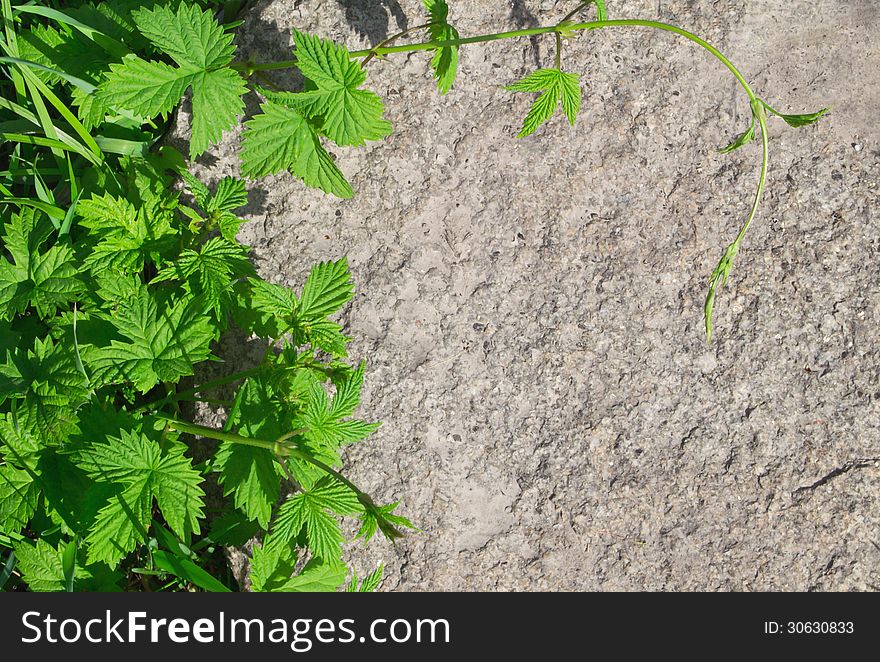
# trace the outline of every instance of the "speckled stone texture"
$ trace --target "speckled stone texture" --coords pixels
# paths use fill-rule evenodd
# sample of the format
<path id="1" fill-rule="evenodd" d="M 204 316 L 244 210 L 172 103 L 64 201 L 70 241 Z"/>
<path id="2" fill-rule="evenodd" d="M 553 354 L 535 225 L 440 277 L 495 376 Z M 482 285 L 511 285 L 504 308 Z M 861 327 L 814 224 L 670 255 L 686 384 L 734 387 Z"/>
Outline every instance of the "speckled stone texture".
<path id="1" fill-rule="evenodd" d="M 502 89 L 537 66 L 553 66 L 552 38 L 510 40 L 464 48 L 459 81 L 446 98 L 436 94 L 424 53 L 370 63 L 368 84 L 384 98 L 395 134 L 365 149 L 334 150 L 358 195 L 342 203 L 283 175 L 256 182 L 241 239 L 252 246 L 260 272 L 283 284 L 300 284 L 314 261 L 349 255 L 359 293 L 343 317 L 356 357 L 369 363 L 362 415 L 386 422 L 379 434 L 347 454 L 347 469 L 356 481 L 385 501 L 397 499 L 422 530 L 399 543 L 350 548 L 356 567 L 368 571 L 381 557 L 389 568 L 384 590 L 873 590 L 880 582 L 880 263 L 878 107 L 880 103 L 880 4 L 874 0 L 608 0 L 610 16 L 657 19 L 689 28 L 723 49 L 770 104 L 796 113 L 833 105 L 833 113 L 818 126 L 795 130 L 772 118 L 768 196 L 718 304 L 716 340 L 708 347 L 701 327 L 707 277 L 746 215 L 761 161 L 757 144 L 725 157 L 714 150 L 746 127 L 749 103 L 727 71 L 703 51 L 675 35 L 631 28 L 590 33 L 566 44 L 564 66 L 583 75 L 586 104 L 574 130 L 558 118 L 525 141 L 514 138 L 531 99 Z M 293 26 L 361 48 L 423 20 L 418 0 L 265 0 L 251 4 L 244 16 L 239 57 L 288 59 Z M 577 2 L 461 0 L 452 2 L 452 19 L 464 35 L 554 23 Z M 209 180 L 238 172 L 238 133 L 201 160 L 197 167 Z M 281 71 L 273 81 L 291 87 L 297 81 Z"/>

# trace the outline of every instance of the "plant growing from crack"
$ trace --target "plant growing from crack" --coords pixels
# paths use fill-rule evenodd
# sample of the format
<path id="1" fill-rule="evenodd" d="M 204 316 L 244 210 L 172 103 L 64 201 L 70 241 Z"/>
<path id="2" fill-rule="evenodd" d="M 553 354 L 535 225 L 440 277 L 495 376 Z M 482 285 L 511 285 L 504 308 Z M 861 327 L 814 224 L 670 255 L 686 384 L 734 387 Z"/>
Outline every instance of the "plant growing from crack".
<path id="1" fill-rule="evenodd" d="M 649 20 L 609 20 L 603 0 L 581 2 L 561 21 L 545 27 L 463 37 L 451 23 L 445 0 L 423 0 L 429 20 L 360 52 L 296 30 L 294 59 L 270 63 L 235 61 L 234 23 L 223 26 L 203 3 L 173 0 L 22 4 L 1 0 L 0 131 L 4 169 L 0 171 L 0 474 L 0 551 L 7 550 L 0 572 L 0 586 L 37 590 L 196 589 L 223 591 L 237 586 L 222 558 L 222 547 L 253 540 L 250 579 L 255 590 L 376 589 L 382 569 L 361 580 L 343 562 L 341 517 L 360 520 L 360 537 L 397 539 L 411 523 L 396 513 L 397 503 L 379 504 L 341 472 L 341 450 L 371 434 L 379 426 L 356 419 L 365 366 L 346 362 L 348 339 L 332 318 L 353 298 L 347 261 L 318 263 L 298 291 L 259 278 L 237 236 L 247 196 L 244 180 L 227 176 L 210 188 L 190 173 L 184 158 L 170 147 L 156 148 L 172 112 L 186 95 L 192 98 L 190 158 L 198 157 L 237 124 L 247 92 L 262 97 L 260 112 L 245 123 L 241 173 L 252 178 L 288 170 L 310 186 L 345 199 L 355 193 L 325 146 L 359 146 L 392 133 L 380 97 L 365 88 L 367 64 L 396 53 L 429 51 L 436 84 L 444 95 L 454 87 L 462 45 L 545 34 L 555 39 L 555 62 L 507 86 L 512 91 L 537 95 L 518 135 L 528 137 L 561 110 L 573 125 L 582 104 L 580 77 L 563 66 L 564 43 L 585 31 L 638 26 L 675 33 L 699 45 L 729 68 L 750 99 L 751 125 L 722 151 L 734 151 L 761 137 L 762 163 L 757 192 L 743 227 L 712 274 L 705 309 L 707 337 L 711 337 L 714 297 L 726 281 L 762 198 L 768 165 L 767 114 L 778 115 L 793 127 L 814 123 L 824 112 L 784 116 L 759 98 L 733 64 L 712 45 L 682 28 Z M 265 347 L 256 366 L 196 383 L 234 328 Z M 300 92 L 275 88 L 266 72 L 295 67 L 307 81 Z M 214 408 L 226 420 L 220 428 L 193 423 L 195 405 Z M 597 21 L 575 22 L 579 13 L 596 5 Z M 423 43 L 396 43 L 418 31 L 427 35 Z M 216 480 L 219 497 L 209 501 L 206 487 Z M 185 187 L 192 202 L 184 202 L 176 185 Z"/>

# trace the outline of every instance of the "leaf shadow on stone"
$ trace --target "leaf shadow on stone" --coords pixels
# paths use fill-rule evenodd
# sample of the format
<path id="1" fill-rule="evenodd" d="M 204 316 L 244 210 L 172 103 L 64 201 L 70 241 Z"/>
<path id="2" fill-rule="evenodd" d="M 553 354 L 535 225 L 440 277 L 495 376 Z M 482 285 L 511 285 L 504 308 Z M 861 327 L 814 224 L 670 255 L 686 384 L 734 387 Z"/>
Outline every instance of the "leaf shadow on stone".
<path id="1" fill-rule="evenodd" d="M 409 19 L 397 0 L 337 0 L 338 4 L 344 9 L 346 21 L 358 34 L 368 39 L 372 45 L 376 45 L 389 36 L 388 23 L 392 17 L 401 31 L 409 28 Z"/>

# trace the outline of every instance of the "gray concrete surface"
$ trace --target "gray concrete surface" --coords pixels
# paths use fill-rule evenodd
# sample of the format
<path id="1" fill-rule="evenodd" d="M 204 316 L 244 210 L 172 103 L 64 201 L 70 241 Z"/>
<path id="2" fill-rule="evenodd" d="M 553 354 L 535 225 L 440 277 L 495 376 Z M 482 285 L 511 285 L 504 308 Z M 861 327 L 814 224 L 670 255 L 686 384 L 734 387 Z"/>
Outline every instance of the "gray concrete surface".
<path id="1" fill-rule="evenodd" d="M 335 150 L 359 194 L 342 204 L 282 175 L 256 184 L 243 240 L 253 245 L 260 271 L 283 283 L 300 283 L 312 262 L 348 254 L 360 292 L 343 319 L 369 369 L 363 413 L 386 424 L 372 440 L 351 450 L 346 461 L 353 477 L 384 500 L 402 498 L 405 512 L 424 530 L 393 547 L 384 543 L 351 549 L 357 565 L 366 571 L 381 557 L 389 567 L 385 590 L 871 590 L 880 585 L 880 294 L 880 214 L 879 207 L 880 3 L 875 0 L 608 0 L 611 16 L 659 19 L 692 29 L 724 50 L 772 105 L 797 112 L 833 105 L 833 113 L 818 126 L 794 131 L 773 119 L 768 196 L 717 310 L 717 341 L 707 348 L 700 319 L 707 277 L 744 217 L 758 173 L 757 146 L 724 157 L 713 150 L 744 128 L 749 107 L 730 75 L 704 52 L 677 37 L 642 29 L 615 29 L 583 36 L 566 46 L 565 65 L 584 76 L 586 104 L 575 130 L 557 119 L 529 140 L 514 139 L 530 99 L 501 89 L 539 64 L 552 67 L 552 39 L 506 41 L 465 48 L 459 82 L 447 97 L 437 96 L 423 55 L 399 56 L 370 65 L 370 84 L 387 101 L 394 137 L 365 149 Z M 285 59 L 293 26 L 362 47 L 422 18 L 418 0 L 264 0 L 250 6 L 243 29 L 241 55 L 270 60 Z M 551 22 L 563 16 L 575 2 L 458 0 L 451 15 L 464 35 Z M 238 136 L 231 136 L 200 165 L 210 179 L 237 172 Z"/>

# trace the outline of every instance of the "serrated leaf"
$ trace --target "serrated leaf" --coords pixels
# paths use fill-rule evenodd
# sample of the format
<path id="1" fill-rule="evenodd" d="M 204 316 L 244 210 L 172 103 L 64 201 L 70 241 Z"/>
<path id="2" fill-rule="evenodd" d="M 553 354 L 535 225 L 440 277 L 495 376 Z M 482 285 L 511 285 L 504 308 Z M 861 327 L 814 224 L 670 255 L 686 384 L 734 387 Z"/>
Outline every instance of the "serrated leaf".
<path id="1" fill-rule="evenodd" d="M 103 534 L 101 527 L 107 525 L 111 516 L 122 517 L 121 512 L 130 511 L 127 515 L 128 523 L 114 527 L 109 544 L 102 544 L 101 551 L 94 551 L 106 561 L 106 555 L 118 553 L 123 555 L 133 550 L 133 545 L 144 540 L 143 532 L 148 528 L 151 504 L 154 497 L 169 527 L 183 540 L 188 540 L 190 535 L 200 531 L 199 519 L 204 516 L 204 492 L 201 487 L 202 478 L 189 459 L 184 456 L 185 446 L 165 440 L 162 448 L 158 443 L 141 432 L 120 430 L 118 436 L 109 438 L 108 443 L 91 443 L 77 455 L 77 465 L 94 479 L 119 486 L 120 490 L 99 513 L 89 535 L 91 544 L 90 554 Z"/>
<path id="2" fill-rule="evenodd" d="M 212 199 L 206 211 L 219 211 L 230 212 L 240 208 L 246 205 L 248 201 L 248 196 L 245 181 L 234 177 L 228 176 L 223 178 L 218 182 Z"/>
<path id="3" fill-rule="evenodd" d="M 327 509 L 322 500 L 313 498 L 308 491 L 291 496 L 281 507 L 273 523 L 272 530 L 266 541 L 266 549 L 272 551 L 278 546 L 291 546 L 304 528 L 309 548 L 316 557 L 324 559 L 335 559 L 339 557 L 344 538 L 337 520 Z"/>
<path id="4" fill-rule="evenodd" d="M 33 211 L 26 211 L 19 214 L 14 214 L 4 228 L 3 241 L 12 258 L 12 263 L 0 255 L 0 319 L 11 319 L 17 313 L 23 313 L 30 304 L 35 307 L 39 316 L 45 318 L 54 315 L 57 309 L 76 299 L 84 287 L 78 279 L 73 250 L 68 244 L 59 243 L 41 252 L 41 247 L 48 234 L 48 224 Z"/>
<path id="5" fill-rule="evenodd" d="M 321 385 L 317 384 L 311 388 L 302 418 L 303 427 L 309 430 L 306 434 L 307 438 L 319 447 L 334 448 L 358 442 L 373 433 L 381 426 L 377 423 L 372 424 L 357 420 L 343 420 L 347 406 L 342 406 L 336 411 L 330 406 L 326 393 Z"/>
<path id="6" fill-rule="evenodd" d="M 298 315 L 305 319 L 326 317 L 339 311 L 354 296 L 354 288 L 346 257 L 339 260 L 334 262 L 322 262 L 313 267 L 303 289 Z"/>
<path id="7" fill-rule="evenodd" d="M 145 261 L 157 262 L 164 251 L 171 247 L 178 233 L 172 225 L 173 214 L 155 201 L 137 206 L 126 199 L 106 194 L 81 201 L 77 206 L 80 226 L 89 230 L 95 242 L 94 247 L 86 257 L 84 263 L 97 274 L 110 270 L 114 271 L 114 281 L 119 272 L 136 272 L 143 269 Z"/>
<path id="8" fill-rule="evenodd" d="M 393 541 L 403 536 L 401 529 L 417 529 L 405 516 L 393 514 L 400 502 L 395 502 L 382 506 L 374 506 L 367 508 L 361 518 L 362 525 L 356 537 L 358 539 L 363 538 L 365 542 L 371 540 L 377 532 L 381 531 L 386 539 Z"/>
<path id="9" fill-rule="evenodd" d="M 457 78 L 459 59 L 459 46 L 448 46 L 436 49 L 432 61 L 432 68 L 441 96 L 449 92 Z M 447 25 L 438 27 L 431 27 L 430 32 L 432 41 L 453 41 L 460 38 L 458 31 L 452 26 Z"/>
<path id="10" fill-rule="evenodd" d="M 506 88 L 508 91 L 534 93 L 541 92 L 530 109 L 518 137 L 523 138 L 535 132 L 539 127 L 550 119 L 560 105 L 570 124 L 574 126 L 582 101 L 579 75 L 572 73 L 566 73 L 554 68 L 547 68 L 538 70 Z"/>
<path id="11" fill-rule="evenodd" d="M 194 4 L 180 3 L 176 13 L 169 7 L 135 10 L 132 14 L 139 31 L 158 49 L 172 57 L 180 67 L 191 66 L 198 69 L 209 70 L 227 64 L 234 55 L 233 35 L 227 32 L 217 22 L 210 11 L 204 10 Z"/>
<path id="12" fill-rule="evenodd" d="M 224 495 L 234 495 L 234 505 L 250 519 L 255 520 L 264 528 L 268 528 L 273 508 L 278 501 L 280 494 L 280 474 L 273 456 L 268 450 L 232 443 L 223 443 L 218 449 L 215 460 L 215 467 L 220 473 L 219 481 L 224 488 Z"/>
<path id="13" fill-rule="evenodd" d="M 384 572 L 384 567 L 381 563 L 377 569 L 365 577 L 362 581 L 358 581 L 357 572 L 353 573 L 350 583 L 347 587 L 346 592 L 375 592 L 381 584 Z"/>
<path id="14" fill-rule="evenodd" d="M 739 244 L 736 241 L 727 247 L 719 262 L 710 277 L 708 294 L 704 306 L 704 318 L 707 343 L 711 343 L 713 328 L 713 315 L 716 298 L 718 293 L 726 284 L 732 270 L 739 248 Z"/>
<path id="15" fill-rule="evenodd" d="M 202 209 L 207 211 L 208 205 L 212 199 L 212 195 L 210 189 L 196 177 L 184 168 L 179 171 L 179 175 L 183 180 L 195 199 L 197 203 Z"/>
<path id="16" fill-rule="evenodd" d="M 294 30 L 296 64 L 303 75 L 314 83 L 317 89 L 290 95 L 291 99 L 311 118 L 320 118 L 321 132 L 340 146 L 361 146 L 368 140 L 380 140 L 392 132 L 391 124 L 383 118 L 384 106 L 380 98 L 375 93 L 360 88 L 367 77 L 360 63 L 352 60 L 347 49 L 330 41 Z"/>
<path id="17" fill-rule="evenodd" d="M 272 510 L 277 503 L 280 495 L 281 469 L 272 453 L 267 450 L 238 444 L 224 443 L 219 448 L 214 468 L 220 471 L 220 481 L 226 495 L 234 494 L 234 505 L 251 519 L 256 519 L 264 528 L 268 526 Z M 245 381 L 236 397 L 235 405 L 230 413 L 229 422 L 243 436 L 265 439 L 277 439 L 293 430 L 293 408 L 273 386 L 270 375 L 262 375 Z"/>
<path id="18" fill-rule="evenodd" d="M 430 21 L 433 23 L 445 24 L 448 20 L 449 8 L 446 0 L 423 0 L 423 4 L 430 17 Z"/>
<path id="19" fill-rule="evenodd" d="M 242 219 L 229 212 L 222 212 L 219 216 L 217 224 L 222 236 L 228 240 L 233 242 L 237 240 L 237 236 L 241 226 L 244 222 Z"/>
<path id="20" fill-rule="evenodd" d="M 363 379 L 366 364 L 362 362 L 359 367 L 343 380 L 338 383 L 336 387 L 336 393 L 332 401 L 329 412 L 330 416 L 336 419 L 341 419 L 353 415 L 360 402 Z"/>
<path id="21" fill-rule="evenodd" d="M 54 548 L 44 540 L 40 539 L 35 544 L 25 541 L 16 544 L 14 548 L 17 559 L 17 566 L 30 590 L 37 592 L 56 592 L 65 591 L 67 587 L 61 550 Z M 74 579 L 87 579 L 92 575 L 84 568 L 77 566 L 74 575 Z"/>
<path id="22" fill-rule="evenodd" d="M 346 572 L 345 565 L 338 561 L 327 562 L 322 559 L 316 559 L 308 563 L 299 574 L 291 578 L 275 590 L 282 592 L 334 592 L 345 582 Z"/>
<path id="23" fill-rule="evenodd" d="M 152 482 L 151 486 L 160 510 L 169 526 L 180 538 L 186 541 L 192 535 L 200 532 L 200 519 L 204 517 L 204 492 L 201 486 L 202 478 L 198 471 L 193 468 L 191 460 L 184 456 L 185 446 L 179 444 L 166 451 L 152 469 Z"/>
<path id="24" fill-rule="evenodd" d="M 76 408 L 87 400 L 89 391 L 84 377 L 78 369 L 72 352 L 48 338 L 44 340 L 36 339 L 33 350 L 17 348 L 14 354 L 9 354 L 6 362 L 0 365 L 0 401 L 10 398 L 20 399 L 19 423 L 43 435 L 43 442 L 48 444 L 74 423 L 76 419 Z"/>
<path id="25" fill-rule="evenodd" d="M 40 488 L 34 481 L 31 473 L 25 470 L 19 470 L 10 465 L 0 466 L 0 531 L 7 533 L 18 532 L 26 526 L 35 513 L 40 493 Z"/>
<path id="26" fill-rule="evenodd" d="M 95 387 L 105 384 L 131 382 L 140 392 L 147 392 L 159 382 L 176 383 L 181 377 L 193 374 L 194 365 L 210 357 L 210 344 L 214 340 L 215 330 L 210 318 L 202 314 L 203 306 L 197 299 L 182 299 L 161 312 L 158 304 L 146 287 L 140 286 L 135 296 L 119 303 L 118 310 L 106 317 L 129 342 L 111 341 L 110 346 L 97 348 L 91 353 L 88 367 L 93 371 L 92 382 Z"/>
<path id="27" fill-rule="evenodd" d="M 252 275 L 254 271 L 245 248 L 223 238 L 215 237 L 208 240 L 199 251 L 184 250 L 177 261 L 160 270 L 153 282 L 175 279 L 187 282 L 192 293 L 202 298 L 207 306 L 213 310 L 218 320 L 230 306 L 231 288 L 235 280 Z"/>
<path id="28" fill-rule="evenodd" d="M 102 562 L 114 567 L 122 559 L 135 549 L 138 543 L 145 543 L 151 514 L 152 499 L 147 480 L 132 484 L 113 496 L 99 512 L 86 539 L 88 550 L 88 563 Z"/>
<path id="29" fill-rule="evenodd" d="M 273 550 L 267 550 L 263 545 L 255 544 L 252 548 L 252 554 L 250 562 L 249 574 L 252 590 L 256 592 L 277 591 L 279 586 L 283 585 L 290 578 L 298 558 L 291 547 L 278 546 Z"/>
<path id="30" fill-rule="evenodd" d="M 457 77 L 459 57 L 459 46 L 449 46 L 435 49 L 432 61 L 432 68 L 440 93 L 444 95 L 449 92 Z M 448 17 L 449 9 L 445 0 L 423 0 L 424 5 L 429 14 L 431 24 L 428 29 L 430 41 L 451 41 L 459 39 L 460 35 L 454 27 L 448 24 Z"/>
<path id="31" fill-rule="evenodd" d="M 12 413 L 0 417 L 0 449 L 7 463 L 11 463 L 20 468 L 34 469 L 40 454 L 41 447 L 35 436 L 28 430 L 15 423 Z"/>
<path id="32" fill-rule="evenodd" d="M 225 68 L 214 71 L 209 71 L 199 74 L 192 83 L 193 91 L 192 112 L 193 111 L 190 151 L 193 157 L 206 151 L 210 146 L 219 142 L 223 133 L 237 125 L 237 117 L 242 114 L 244 107 L 242 97 L 247 91 L 247 87 L 241 76 L 231 69 Z"/>
<path id="33" fill-rule="evenodd" d="M 347 343 L 351 341 L 351 338 L 343 334 L 341 325 L 323 318 L 311 319 L 299 320 L 293 334 L 294 343 L 298 345 L 309 343 L 315 347 L 335 357 L 343 358 L 347 356 Z"/>
<path id="34" fill-rule="evenodd" d="M 140 117 L 149 118 L 170 113 L 178 103 L 200 72 L 194 67 L 177 68 L 160 61 L 148 61 L 136 56 L 128 56 L 122 63 L 112 64 L 97 94 L 99 102 L 109 106 L 123 108 Z"/>
<path id="35" fill-rule="evenodd" d="M 317 188 L 341 198 L 351 198 L 355 193 L 333 160 L 324 148 L 314 128 L 300 111 L 274 102 L 268 102 L 261 105 L 261 113 L 246 123 L 241 156 L 242 160 L 242 172 L 244 176 L 254 178 L 287 171 L 302 179 L 306 185 Z"/>
<path id="36" fill-rule="evenodd" d="M 132 12 L 138 28 L 156 48 L 170 56 L 179 67 L 174 67 L 158 61 L 147 61 L 138 57 L 128 57 L 120 64 L 112 65 L 98 91 L 98 100 L 110 106 L 124 108 L 141 117 L 150 118 L 170 112 L 191 86 L 193 93 L 192 137 L 190 143 L 190 157 L 195 158 L 220 139 L 223 132 L 231 128 L 244 107 L 241 98 L 247 89 L 240 75 L 226 66 L 234 56 L 233 37 L 222 28 L 210 12 L 197 6 L 182 3 L 175 14 L 169 6 Z"/>

